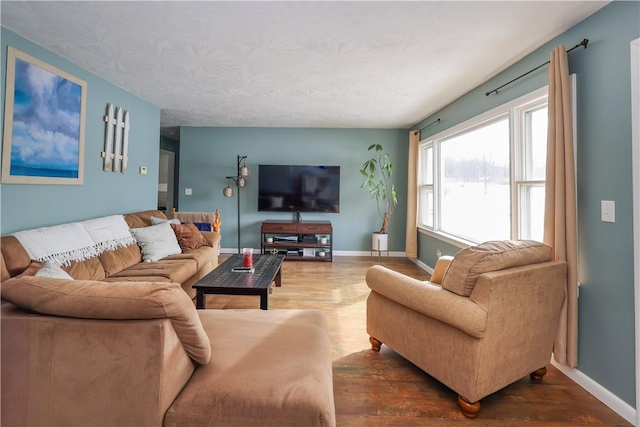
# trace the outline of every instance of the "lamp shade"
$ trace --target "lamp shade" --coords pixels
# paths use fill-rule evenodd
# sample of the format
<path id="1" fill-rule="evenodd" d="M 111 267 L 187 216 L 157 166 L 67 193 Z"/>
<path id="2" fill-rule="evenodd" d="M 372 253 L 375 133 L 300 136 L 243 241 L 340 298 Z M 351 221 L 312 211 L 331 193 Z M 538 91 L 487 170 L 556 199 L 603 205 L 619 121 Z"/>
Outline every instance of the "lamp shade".
<path id="1" fill-rule="evenodd" d="M 224 197 L 233 197 L 234 195 L 234 190 L 232 187 L 228 186 L 223 189 L 223 193 Z"/>
<path id="2" fill-rule="evenodd" d="M 250 174 L 250 170 L 248 167 L 244 166 L 242 166 L 241 168 L 240 166 L 238 173 L 239 171 L 239 176 L 244 177 L 249 176 Z"/>
<path id="3" fill-rule="evenodd" d="M 237 185 L 240 187 L 244 187 L 246 184 L 246 179 L 242 177 L 238 177 L 237 181 Z"/>

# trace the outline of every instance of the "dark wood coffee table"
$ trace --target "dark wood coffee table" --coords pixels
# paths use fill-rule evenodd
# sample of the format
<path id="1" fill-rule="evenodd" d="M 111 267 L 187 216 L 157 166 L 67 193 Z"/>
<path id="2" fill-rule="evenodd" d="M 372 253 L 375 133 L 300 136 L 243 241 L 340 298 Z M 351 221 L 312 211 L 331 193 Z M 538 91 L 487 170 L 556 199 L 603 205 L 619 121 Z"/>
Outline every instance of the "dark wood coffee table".
<path id="1" fill-rule="evenodd" d="M 233 272 L 232 268 L 242 266 L 242 254 L 234 254 L 220 265 L 193 285 L 196 290 L 196 309 L 206 309 L 206 294 L 247 295 L 260 295 L 260 309 L 267 310 L 271 283 L 275 281 L 276 286 L 281 286 L 281 269 L 285 255 L 269 255 L 253 254 L 253 266 L 255 270 L 253 273 Z"/>

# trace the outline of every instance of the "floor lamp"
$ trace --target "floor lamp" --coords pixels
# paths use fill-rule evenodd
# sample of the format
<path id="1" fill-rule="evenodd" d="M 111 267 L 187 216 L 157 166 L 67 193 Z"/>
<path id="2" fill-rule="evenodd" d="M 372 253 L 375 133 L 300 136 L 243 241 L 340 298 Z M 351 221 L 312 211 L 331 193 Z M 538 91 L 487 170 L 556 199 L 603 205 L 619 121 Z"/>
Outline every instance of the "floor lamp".
<path id="1" fill-rule="evenodd" d="M 241 233 L 240 210 L 240 189 L 245 186 L 247 182 L 246 177 L 250 175 L 250 171 L 246 164 L 246 160 L 247 156 L 243 156 L 237 155 L 237 176 L 227 176 L 227 186 L 223 190 L 223 195 L 226 197 L 234 197 L 234 189 L 229 185 L 232 180 L 237 187 L 237 205 L 238 203 L 237 212 L 237 237 L 238 241 L 237 246 L 238 253 L 241 253 Z"/>

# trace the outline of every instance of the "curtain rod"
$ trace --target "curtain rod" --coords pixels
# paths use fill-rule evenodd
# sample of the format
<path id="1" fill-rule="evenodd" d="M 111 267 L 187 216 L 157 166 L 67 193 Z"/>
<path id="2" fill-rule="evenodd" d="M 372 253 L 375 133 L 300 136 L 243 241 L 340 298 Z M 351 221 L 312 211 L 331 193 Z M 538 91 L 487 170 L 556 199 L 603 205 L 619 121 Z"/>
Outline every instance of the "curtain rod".
<path id="1" fill-rule="evenodd" d="M 416 135 L 420 132 L 426 129 L 435 124 L 440 122 L 442 120 L 439 118 L 437 119 L 431 123 L 422 128 L 418 130 L 414 131 L 414 135 Z"/>
<path id="2" fill-rule="evenodd" d="M 520 79 L 546 65 L 550 63 L 550 61 L 548 61 L 542 64 L 523 74 L 506 83 L 495 89 L 485 93 L 486 97 L 493 93 L 497 94 L 499 90 L 508 85 Z M 572 51 L 577 48 L 582 46 L 586 49 L 588 45 L 589 40 L 584 38 L 581 42 L 572 48 L 567 50 L 567 53 Z"/>

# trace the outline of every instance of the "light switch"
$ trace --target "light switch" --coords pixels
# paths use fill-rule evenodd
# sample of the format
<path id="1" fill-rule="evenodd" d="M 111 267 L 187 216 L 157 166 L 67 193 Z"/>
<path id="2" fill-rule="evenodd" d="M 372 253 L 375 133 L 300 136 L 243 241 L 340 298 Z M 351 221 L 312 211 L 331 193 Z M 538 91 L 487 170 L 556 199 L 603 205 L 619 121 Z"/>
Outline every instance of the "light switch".
<path id="1" fill-rule="evenodd" d="M 615 201 L 609 201 L 601 200 L 601 220 L 604 222 L 608 222 L 615 223 Z"/>
<path id="2" fill-rule="evenodd" d="M 190 188 L 185 188 L 185 195 L 189 196 L 192 195 L 192 189 Z"/>

